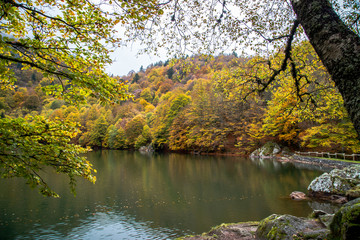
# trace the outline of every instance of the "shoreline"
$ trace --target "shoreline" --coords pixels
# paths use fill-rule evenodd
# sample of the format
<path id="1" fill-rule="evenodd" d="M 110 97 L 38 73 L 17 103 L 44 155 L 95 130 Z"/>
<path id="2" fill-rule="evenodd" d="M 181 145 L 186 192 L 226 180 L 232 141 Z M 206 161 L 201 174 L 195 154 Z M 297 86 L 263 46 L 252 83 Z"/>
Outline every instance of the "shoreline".
<path id="1" fill-rule="evenodd" d="M 302 163 L 302 164 L 315 165 L 322 167 L 329 168 L 336 168 L 340 169 L 356 164 L 360 164 L 360 161 L 356 162 L 345 161 L 339 160 L 331 160 L 324 158 L 307 157 L 305 156 L 293 155 L 289 157 L 279 156 L 281 157 L 275 157 L 277 161 L 283 162 Z"/>

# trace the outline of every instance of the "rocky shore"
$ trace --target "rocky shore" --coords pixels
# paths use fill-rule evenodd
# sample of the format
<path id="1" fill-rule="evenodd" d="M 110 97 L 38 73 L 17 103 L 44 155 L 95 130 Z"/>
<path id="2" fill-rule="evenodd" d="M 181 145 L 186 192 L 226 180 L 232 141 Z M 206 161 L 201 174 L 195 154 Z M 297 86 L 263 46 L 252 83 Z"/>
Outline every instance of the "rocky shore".
<path id="1" fill-rule="evenodd" d="M 289 215 L 278 215 L 274 214 L 258 222 L 248 222 L 229 224 L 225 224 L 212 228 L 209 232 L 194 236 L 187 236 L 179 239 L 194 240 L 202 240 L 219 239 L 223 240 L 240 239 L 304 239 L 340 239 L 349 240 L 360 239 L 360 164 L 348 162 L 306 157 L 293 155 L 281 155 L 278 160 L 285 161 L 324 166 L 332 169 L 329 173 L 325 173 L 312 181 L 308 188 L 308 193 L 294 192 L 291 198 L 304 201 L 320 201 L 331 202 L 340 206 L 339 210 L 334 213 L 329 213 L 322 210 L 314 210 L 312 214 L 307 218 L 302 218 Z M 251 157 L 258 157 L 265 158 L 274 157 L 281 151 L 278 146 L 271 147 L 269 143 L 266 149 L 258 149 Z"/>
<path id="2" fill-rule="evenodd" d="M 233 240 L 241 239 L 244 240 L 255 239 L 255 233 L 258 228 L 259 224 L 259 222 L 245 222 L 243 223 L 222 224 L 213 228 L 208 232 L 201 235 L 189 236 L 187 236 L 183 238 L 179 238 L 179 239 L 190 240 L 208 240 L 212 239 Z"/>
<path id="3" fill-rule="evenodd" d="M 308 218 L 302 218 L 289 215 L 278 215 L 274 214 L 258 222 L 248 222 L 229 224 L 223 224 L 213 228 L 209 232 L 193 236 L 188 236 L 178 239 L 189 240 L 243 240 L 258 239 L 281 240 L 296 240 L 305 239 L 322 240 L 326 239 L 333 240 L 337 239 L 352 240 L 360 239 L 360 197 L 342 206 L 339 211 L 334 214 L 330 214 L 320 211 L 314 211 L 312 215 Z"/>

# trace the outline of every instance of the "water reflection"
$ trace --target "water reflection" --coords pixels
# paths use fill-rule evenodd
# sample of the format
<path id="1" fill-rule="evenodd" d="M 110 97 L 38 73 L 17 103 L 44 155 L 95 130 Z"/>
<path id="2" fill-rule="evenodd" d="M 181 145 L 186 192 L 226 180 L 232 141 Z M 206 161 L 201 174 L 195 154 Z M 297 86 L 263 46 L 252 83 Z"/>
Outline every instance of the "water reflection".
<path id="1" fill-rule="evenodd" d="M 80 179 L 78 185 L 76 199 L 68 192 L 67 178 L 49 173 L 48 181 L 62 197 L 58 199 L 43 198 L 34 191 L 29 190 L 20 179 L 0 180 L 0 226 L 1 238 L 8 239 L 70 239 L 164 239 L 206 231 L 212 226 L 225 222 L 235 222 L 261 219 L 273 213 L 286 213 L 298 216 L 306 216 L 312 211 L 307 202 L 291 201 L 288 196 L 293 190 L 304 191 L 313 178 L 321 174 L 321 172 L 307 169 L 298 169 L 294 165 L 269 160 L 257 161 L 232 157 L 197 156 L 173 154 L 161 155 L 145 155 L 135 152 L 113 151 L 90 152 L 89 160 L 93 162 L 98 171 L 96 184 L 94 185 Z"/>

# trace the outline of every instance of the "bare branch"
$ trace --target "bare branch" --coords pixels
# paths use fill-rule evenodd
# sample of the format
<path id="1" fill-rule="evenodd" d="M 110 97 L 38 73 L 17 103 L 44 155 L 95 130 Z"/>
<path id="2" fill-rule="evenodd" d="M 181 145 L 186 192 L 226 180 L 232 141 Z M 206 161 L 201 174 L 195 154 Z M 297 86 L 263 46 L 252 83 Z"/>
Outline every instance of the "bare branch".
<path id="1" fill-rule="evenodd" d="M 272 74 L 267 82 L 263 82 L 259 83 L 263 86 L 259 91 L 260 92 L 262 92 L 266 90 L 267 88 L 275 79 L 280 73 L 286 70 L 288 61 L 291 57 L 292 42 L 296 33 L 296 30 L 299 25 L 299 21 L 297 20 L 295 20 L 295 21 L 289 35 L 284 53 L 285 53 L 285 57 L 284 58 L 281 66 L 280 69 L 276 70 L 273 70 L 273 74 Z"/>

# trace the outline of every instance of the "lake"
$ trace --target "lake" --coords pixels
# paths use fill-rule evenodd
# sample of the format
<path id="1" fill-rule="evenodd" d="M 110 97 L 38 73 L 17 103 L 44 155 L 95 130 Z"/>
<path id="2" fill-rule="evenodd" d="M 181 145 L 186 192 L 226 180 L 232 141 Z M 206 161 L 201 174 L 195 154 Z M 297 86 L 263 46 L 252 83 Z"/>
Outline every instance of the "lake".
<path id="1" fill-rule="evenodd" d="M 173 154 L 163 154 L 145 155 L 138 152 L 118 151 L 96 151 L 88 154 L 88 158 L 98 171 L 96 185 L 80 179 L 77 185 L 77 197 L 71 194 L 68 187 L 68 180 L 63 176 L 50 172 L 46 173 L 47 181 L 61 197 L 57 199 L 43 197 L 26 185 L 22 179 L 0 179 L 0 239 L 171 239 L 190 234 L 197 234 L 210 230 L 211 227 L 224 223 L 259 220 L 273 213 L 306 216 L 312 212 L 312 208 L 319 208 L 316 202 L 292 201 L 288 196 L 293 190 L 304 191 L 311 181 L 322 173 L 321 169 L 313 169 L 270 160 L 252 160 L 239 157 L 208 156 Z"/>

